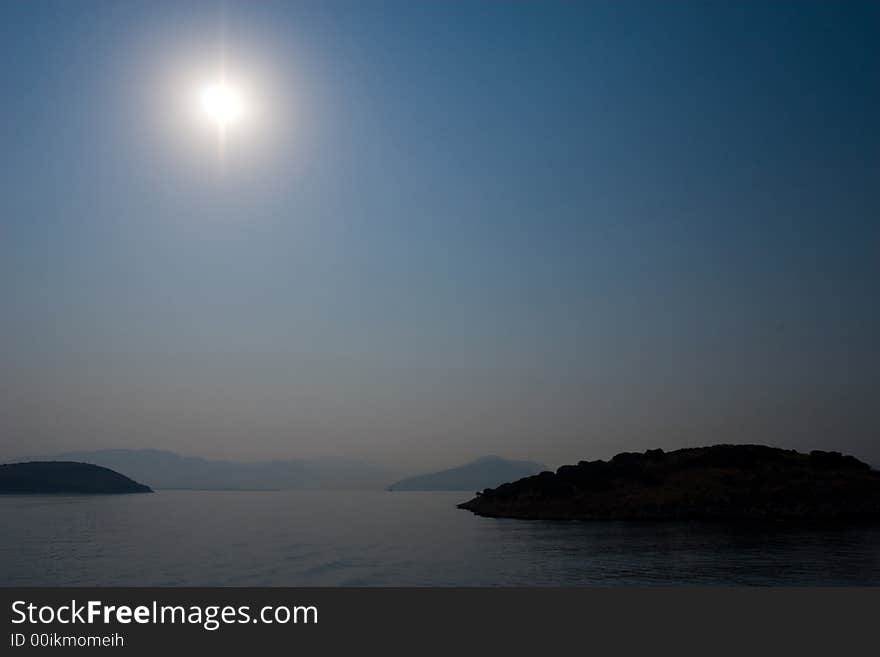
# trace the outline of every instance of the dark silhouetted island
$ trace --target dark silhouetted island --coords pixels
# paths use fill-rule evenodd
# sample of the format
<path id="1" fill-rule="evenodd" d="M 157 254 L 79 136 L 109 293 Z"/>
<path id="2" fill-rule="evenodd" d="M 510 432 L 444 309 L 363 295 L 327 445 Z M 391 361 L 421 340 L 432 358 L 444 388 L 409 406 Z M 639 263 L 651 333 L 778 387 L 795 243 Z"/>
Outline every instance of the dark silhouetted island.
<path id="1" fill-rule="evenodd" d="M 0 465 L 0 494 L 59 494 L 64 493 L 97 494 L 150 493 L 150 488 L 110 469 L 90 464 L 66 461 L 47 461 L 6 464 Z"/>
<path id="2" fill-rule="evenodd" d="M 450 491 L 473 490 L 496 486 L 508 481 L 540 472 L 545 466 L 536 462 L 510 460 L 495 456 L 486 456 L 461 466 L 437 472 L 410 477 L 399 481 L 387 489 L 391 491 Z"/>
<path id="3" fill-rule="evenodd" d="M 758 445 L 719 445 L 666 452 L 660 449 L 639 453 L 621 453 L 609 461 L 583 461 L 483 491 L 458 507 L 482 516 L 533 519 L 630 520 L 880 520 L 880 474 L 858 459 L 835 452 L 814 451 L 809 454 Z"/>

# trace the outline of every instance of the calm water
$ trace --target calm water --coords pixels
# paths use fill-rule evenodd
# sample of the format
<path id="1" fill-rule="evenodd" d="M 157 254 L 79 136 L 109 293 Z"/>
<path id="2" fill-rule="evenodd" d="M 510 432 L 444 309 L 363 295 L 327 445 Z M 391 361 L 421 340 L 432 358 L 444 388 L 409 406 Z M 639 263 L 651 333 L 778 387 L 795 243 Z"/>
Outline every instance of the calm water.
<path id="1" fill-rule="evenodd" d="M 780 527 L 751 528 L 701 524 L 641 524 L 520 521 L 480 518 L 454 507 L 468 494 L 303 491 L 257 492 L 162 491 L 152 495 L 110 496 L 0 496 L 0 585 L 267 585 L 271 586 L 580 585 L 737 584 L 772 585 L 880 585 L 880 529 L 796 529 Z"/>

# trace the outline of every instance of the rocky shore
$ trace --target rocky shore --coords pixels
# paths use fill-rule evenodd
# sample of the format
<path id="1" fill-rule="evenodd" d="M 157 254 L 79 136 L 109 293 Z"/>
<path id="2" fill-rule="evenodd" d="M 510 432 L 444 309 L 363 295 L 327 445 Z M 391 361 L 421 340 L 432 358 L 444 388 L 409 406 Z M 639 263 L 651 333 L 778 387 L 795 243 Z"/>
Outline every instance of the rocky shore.
<path id="1" fill-rule="evenodd" d="M 622 453 L 607 461 L 583 461 L 483 491 L 458 507 L 483 516 L 534 519 L 625 520 L 802 520 L 847 521 L 880 520 L 880 474 L 858 459 L 835 452 L 814 451 L 808 454 L 759 445 L 718 445 L 667 452 L 658 449 L 640 453 Z"/>

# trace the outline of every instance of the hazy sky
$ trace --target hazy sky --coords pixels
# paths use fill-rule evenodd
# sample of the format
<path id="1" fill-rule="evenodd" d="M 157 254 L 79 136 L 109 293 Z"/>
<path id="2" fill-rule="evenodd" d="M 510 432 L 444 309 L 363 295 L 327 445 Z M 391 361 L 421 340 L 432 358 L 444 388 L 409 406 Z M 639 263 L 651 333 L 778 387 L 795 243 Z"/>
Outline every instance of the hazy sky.
<path id="1" fill-rule="evenodd" d="M 630 450 L 723 442 L 762 442 L 785 447 L 841 449 L 880 464 L 880 3 L 781 2 L 90 2 L 3 1 L 0 12 L 0 458 L 73 449 L 152 446 L 205 456 L 254 459 L 343 455 L 411 469 L 450 465 L 488 453 L 558 464 Z M 210 129 L 188 114 L 184 100 L 222 60 L 247 88 L 258 111 L 229 134 L 222 162 Z"/>

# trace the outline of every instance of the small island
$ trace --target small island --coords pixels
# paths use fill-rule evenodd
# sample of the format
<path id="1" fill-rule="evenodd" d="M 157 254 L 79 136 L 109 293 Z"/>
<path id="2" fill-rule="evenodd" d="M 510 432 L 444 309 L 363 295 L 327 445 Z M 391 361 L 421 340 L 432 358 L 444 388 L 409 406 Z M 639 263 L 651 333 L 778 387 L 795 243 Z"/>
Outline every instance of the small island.
<path id="1" fill-rule="evenodd" d="M 48 461 L 16 463 L 0 465 L 0 494 L 105 494 L 148 493 L 153 492 L 150 488 L 110 469 L 91 464 L 67 461 Z"/>
<path id="2" fill-rule="evenodd" d="M 665 452 L 660 448 L 642 453 L 621 453 L 609 461 L 583 461 L 483 491 L 458 507 L 482 516 L 533 519 L 624 520 L 776 520 L 871 521 L 880 520 L 880 474 L 858 459 L 836 452 L 814 451 L 808 454 L 759 445 L 718 445 Z"/>

